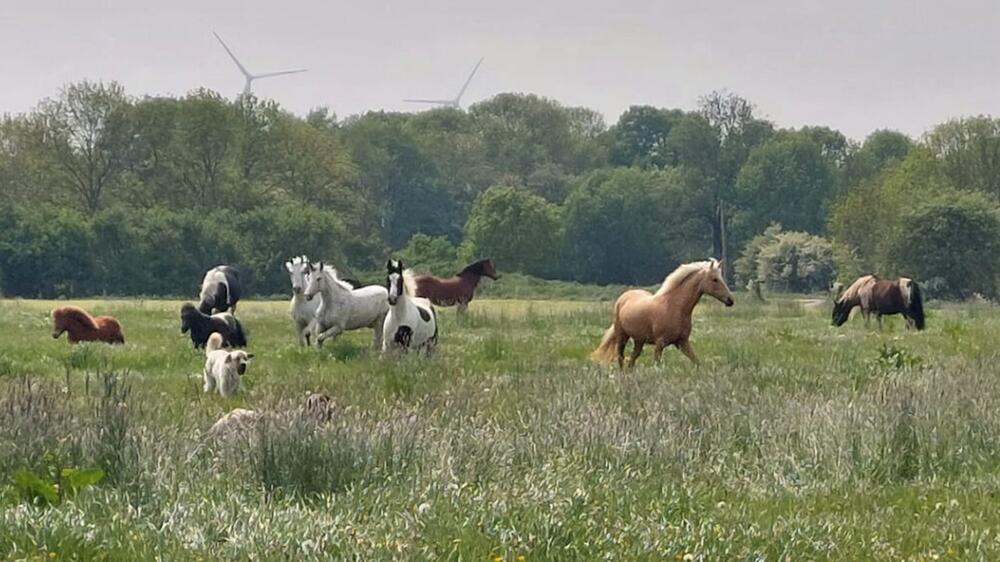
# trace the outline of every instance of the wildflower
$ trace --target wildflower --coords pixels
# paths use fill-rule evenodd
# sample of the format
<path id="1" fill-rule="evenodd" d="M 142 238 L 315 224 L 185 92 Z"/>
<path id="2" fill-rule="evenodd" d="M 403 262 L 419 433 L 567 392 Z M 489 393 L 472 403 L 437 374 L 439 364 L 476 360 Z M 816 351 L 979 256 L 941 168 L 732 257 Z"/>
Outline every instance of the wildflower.
<path id="1" fill-rule="evenodd" d="M 431 504 L 427 502 L 422 502 L 417 508 L 417 512 L 420 514 L 425 514 L 430 511 L 431 507 Z"/>
<path id="2" fill-rule="evenodd" d="M 518 555 L 516 558 L 517 562 L 525 562 L 526 558 L 525 555 Z"/>
<path id="3" fill-rule="evenodd" d="M 694 561 L 695 557 L 692 553 L 688 553 L 684 555 L 683 560 L 685 562 L 689 562 Z"/>

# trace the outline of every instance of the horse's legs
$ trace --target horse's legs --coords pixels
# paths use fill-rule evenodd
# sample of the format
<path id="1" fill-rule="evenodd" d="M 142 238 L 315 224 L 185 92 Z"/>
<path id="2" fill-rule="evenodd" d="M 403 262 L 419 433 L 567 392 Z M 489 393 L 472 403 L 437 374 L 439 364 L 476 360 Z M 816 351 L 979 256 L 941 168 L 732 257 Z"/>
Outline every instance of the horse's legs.
<path id="1" fill-rule="evenodd" d="M 696 356 L 690 343 L 688 339 L 684 339 L 676 344 L 679 350 L 693 362 L 696 366 L 700 366 L 700 361 Z"/>
<path id="2" fill-rule="evenodd" d="M 462 314 L 466 312 L 468 305 L 468 301 L 459 301 L 457 304 L 457 313 Z"/>
<path id="3" fill-rule="evenodd" d="M 654 353 L 654 361 L 658 366 L 661 362 L 662 354 L 664 349 L 666 346 L 666 341 L 661 339 L 656 342 Z"/>
<path id="4" fill-rule="evenodd" d="M 619 367 L 620 369 L 624 368 L 624 359 L 625 349 L 629 340 L 629 336 L 622 334 L 617 343 L 617 355 Z"/>
<path id="5" fill-rule="evenodd" d="M 633 338 L 633 349 L 629 359 L 628 366 L 629 369 L 633 368 L 637 358 L 641 355 L 643 347 L 645 343 L 644 341 Z"/>
<path id="6" fill-rule="evenodd" d="M 328 339 L 334 338 L 341 334 L 343 330 L 340 326 L 332 326 L 326 330 L 319 333 L 316 337 L 316 343 L 318 347 L 321 347 L 323 342 Z"/>
<path id="7" fill-rule="evenodd" d="M 881 332 L 883 329 L 882 315 L 877 312 L 875 313 L 878 329 Z"/>

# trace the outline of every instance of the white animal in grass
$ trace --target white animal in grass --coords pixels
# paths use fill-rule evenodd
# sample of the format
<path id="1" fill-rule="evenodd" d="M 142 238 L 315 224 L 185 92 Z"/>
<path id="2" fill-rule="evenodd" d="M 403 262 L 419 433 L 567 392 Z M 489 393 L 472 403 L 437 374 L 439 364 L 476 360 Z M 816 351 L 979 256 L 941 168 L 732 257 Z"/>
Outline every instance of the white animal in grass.
<path id="1" fill-rule="evenodd" d="M 355 289 L 348 283 L 338 278 L 337 271 L 321 262 L 309 264 L 309 280 L 305 295 L 310 300 L 321 294 L 322 300 L 317 309 L 314 334 L 316 346 L 321 346 L 324 341 L 334 338 L 345 331 L 367 328 L 373 329 L 373 341 L 376 348 L 380 346 L 383 321 L 388 310 L 387 295 L 386 288 L 379 286 L 368 286 Z"/>
<path id="2" fill-rule="evenodd" d="M 315 329 L 317 311 L 322 301 L 322 297 L 318 295 L 311 299 L 306 297 L 305 293 L 309 283 L 310 273 L 310 262 L 304 254 L 285 262 L 285 268 L 289 275 L 292 288 L 292 296 L 290 306 L 290 315 L 293 321 L 298 339 L 300 344 L 306 346 L 310 345 L 310 340 Z"/>
<path id="3" fill-rule="evenodd" d="M 438 335 L 435 310 L 428 299 L 415 297 L 415 285 L 412 271 L 403 269 L 403 264 L 397 260 L 388 260 L 387 265 L 387 300 L 390 307 L 383 326 L 382 351 L 407 351 L 411 349 L 430 351 L 435 347 Z"/>
<path id="4" fill-rule="evenodd" d="M 204 387 L 204 392 L 209 393 L 217 390 L 224 398 L 234 395 L 239 389 L 241 378 L 246 372 L 247 364 L 254 356 L 241 350 L 233 351 L 224 349 L 222 335 L 217 332 L 213 332 L 206 343 L 206 360 L 203 373 Z"/>

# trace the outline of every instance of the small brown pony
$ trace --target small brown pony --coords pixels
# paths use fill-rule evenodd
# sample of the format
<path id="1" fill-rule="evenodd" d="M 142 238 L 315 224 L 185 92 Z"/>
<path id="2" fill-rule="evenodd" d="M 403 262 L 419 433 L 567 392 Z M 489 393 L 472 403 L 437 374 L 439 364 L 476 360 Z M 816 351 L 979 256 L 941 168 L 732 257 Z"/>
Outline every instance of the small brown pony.
<path id="1" fill-rule="evenodd" d="M 882 326 L 882 315 L 902 314 L 906 321 L 907 327 L 912 327 L 919 331 L 924 329 L 925 323 L 921 291 L 919 285 L 911 278 L 885 279 L 869 274 L 858 279 L 836 297 L 832 317 L 833 326 L 841 326 L 848 320 L 851 310 L 859 306 L 867 326 L 871 314 L 874 313 L 880 330 Z"/>
<path id="2" fill-rule="evenodd" d="M 83 341 L 100 341 L 113 344 L 124 344 L 125 341 L 121 325 L 115 318 L 108 316 L 100 316 L 94 317 L 81 308 L 74 306 L 66 306 L 52 310 L 53 329 L 52 338 L 59 338 L 63 332 L 68 332 L 67 338 L 71 344 Z"/>
<path id="3" fill-rule="evenodd" d="M 624 366 L 624 352 L 629 339 L 633 339 L 634 345 L 627 367 L 632 367 L 646 344 L 655 344 L 655 361 L 660 362 L 663 349 L 673 344 L 694 363 L 699 364 L 689 341 L 692 324 L 692 313 L 704 293 L 711 295 L 728 307 L 733 305 L 734 301 L 722 274 L 721 262 L 714 259 L 681 265 L 664 280 L 659 290 L 654 295 L 643 289 L 629 290 L 622 294 L 615 303 L 613 322 L 604 335 L 598 347 L 589 357 L 596 362 L 609 363 L 617 359 L 620 368 Z"/>
<path id="4" fill-rule="evenodd" d="M 446 306 L 457 305 L 459 312 L 464 312 L 473 297 L 481 277 L 485 276 L 495 280 L 500 279 L 493 259 L 485 259 L 476 262 L 466 267 L 455 276 L 447 278 L 440 278 L 429 275 L 415 277 L 416 289 L 416 296 L 429 299 L 432 303 L 438 306 Z"/>

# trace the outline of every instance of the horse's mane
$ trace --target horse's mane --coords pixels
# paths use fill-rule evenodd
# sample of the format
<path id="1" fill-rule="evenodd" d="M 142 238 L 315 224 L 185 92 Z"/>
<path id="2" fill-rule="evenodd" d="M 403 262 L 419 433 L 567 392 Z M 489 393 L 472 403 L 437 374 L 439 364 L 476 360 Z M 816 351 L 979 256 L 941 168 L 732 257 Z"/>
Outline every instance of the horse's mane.
<path id="1" fill-rule="evenodd" d="M 862 290 L 877 279 L 874 275 L 866 275 L 859 278 L 846 289 L 842 292 L 837 300 L 838 303 L 842 303 L 850 301 L 856 301 L 860 299 Z"/>
<path id="2" fill-rule="evenodd" d="M 70 305 L 53 310 L 52 315 L 56 322 L 65 326 L 65 322 L 74 322 L 87 329 L 94 330 L 98 329 L 97 324 L 92 316 L 87 312 L 81 308 Z"/>
<path id="3" fill-rule="evenodd" d="M 329 280 L 341 287 L 343 289 L 349 292 L 354 290 L 354 287 L 349 283 L 339 278 L 338 273 L 336 269 L 332 267 L 325 267 L 321 270 L 327 278 Z"/>
<path id="4" fill-rule="evenodd" d="M 464 273 L 474 273 L 479 275 L 483 275 L 483 268 L 487 262 L 492 261 L 488 258 L 486 258 L 475 262 L 467 266 L 460 271 L 459 274 L 460 275 Z"/>
<path id="5" fill-rule="evenodd" d="M 408 296 L 416 296 L 417 294 L 415 275 L 412 269 L 405 269 L 402 274 L 404 290 Z"/>
<path id="6" fill-rule="evenodd" d="M 656 293 L 658 295 L 671 291 L 679 286 L 693 274 L 704 270 L 712 266 L 716 260 L 704 260 L 680 265 L 671 273 L 665 278 L 660 288 Z"/>

